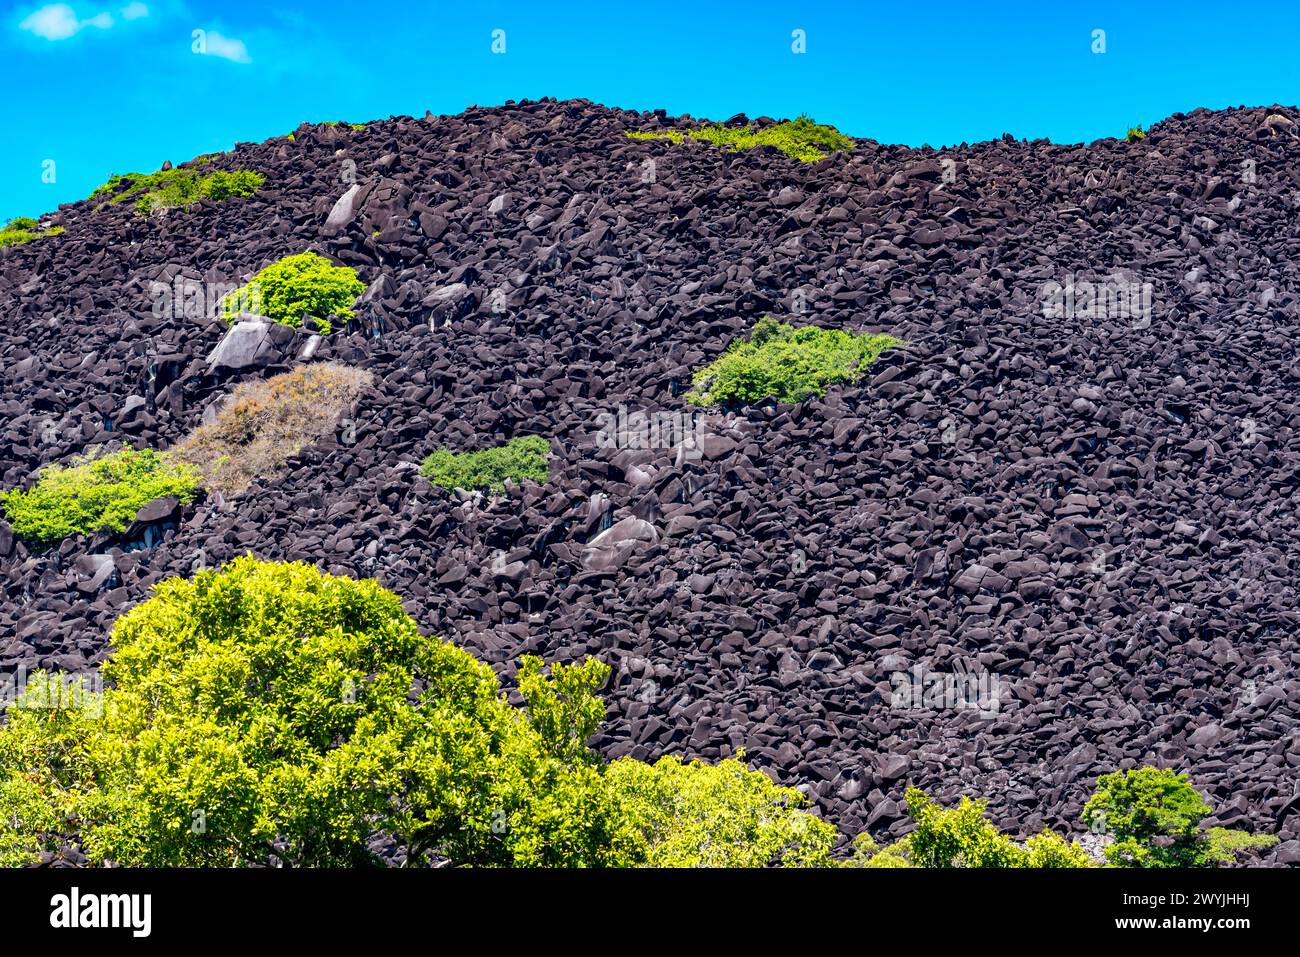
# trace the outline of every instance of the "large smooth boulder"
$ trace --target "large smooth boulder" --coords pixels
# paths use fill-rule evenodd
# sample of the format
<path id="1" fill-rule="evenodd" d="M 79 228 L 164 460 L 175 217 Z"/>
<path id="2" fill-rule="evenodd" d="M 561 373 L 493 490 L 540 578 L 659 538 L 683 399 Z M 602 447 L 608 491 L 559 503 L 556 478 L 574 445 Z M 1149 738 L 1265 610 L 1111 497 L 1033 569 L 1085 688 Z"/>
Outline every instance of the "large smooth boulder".
<path id="1" fill-rule="evenodd" d="M 252 368 L 259 368 L 279 362 L 284 357 L 284 348 L 293 338 L 292 329 L 259 317 L 244 314 L 233 323 L 223 338 L 208 356 L 207 360 L 210 371 L 226 370 L 236 372 Z"/>
<path id="2" fill-rule="evenodd" d="M 627 517 L 614 524 L 591 540 L 584 549 L 582 559 L 584 567 L 591 571 L 608 570 L 623 566 L 632 554 L 659 541 L 659 533 L 651 523 L 637 517 Z"/>

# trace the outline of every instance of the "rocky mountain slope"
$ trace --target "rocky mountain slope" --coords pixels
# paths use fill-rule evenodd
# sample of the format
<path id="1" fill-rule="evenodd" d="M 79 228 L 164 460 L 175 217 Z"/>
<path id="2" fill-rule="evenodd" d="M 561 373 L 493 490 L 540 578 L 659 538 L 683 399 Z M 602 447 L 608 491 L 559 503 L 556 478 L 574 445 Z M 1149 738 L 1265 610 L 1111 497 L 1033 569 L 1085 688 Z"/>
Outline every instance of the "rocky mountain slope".
<path id="1" fill-rule="evenodd" d="M 1024 832 L 1049 824 L 1073 830 L 1097 774 L 1156 761 L 1187 768 L 1227 823 L 1281 834 L 1273 862 L 1300 862 L 1297 605 L 1300 357 L 1300 139 L 1265 118 L 1294 108 L 1201 111 L 1164 120 L 1142 141 L 1067 146 L 1004 139 L 937 152 L 861 141 L 853 152 L 805 165 L 769 149 L 731 154 L 699 142 L 631 141 L 624 130 L 686 127 L 687 119 L 545 100 L 443 116 L 309 127 L 217 157 L 216 168 L 254 168 L 268 177 L 257 195 L 149 218 L 94 200 L 55 213 L 64 234 L 0 252 L 0 474 L 7 489 L 95 444 L 173 445 L 237 382 L 324 358 L 366 368 L 376 379 L 333 439 L 294 459 L 289 474 L 233 498 L 151 513 L 125 535 L 75 539 L 37 555 L 0 526 L 0 676 L 38 667 L 94 671 L 114 619 L 159 580 L 249 552 L 381 579 L 430 633 L 452 638 L 509 676 L 520 654 L 602 658 L 614 666 L 602 752 L 718 758 L 744 746 L 753 765 L 805 790 L 843 830 L 903 831 L 902 789 L 912 781 L 941 799 L 984 794 L 999 825 Z M 886 353 L 862 383 L 792 407 L 766 405 L 707 415 L 699 460 L 673 449 L 603 448 L 602 415 L 684 412 L 690 374 L 766 313 L 797 321 L 892 333 L 908 345 Z M 283 256 L 311 249 L 355 268 L 368 287 L 351 326 L 311 346 L 301 332 L 226 364 L 208 363 L 226 325 L 161 296 L 163 285 L 206 297 Z M 477 449 L 524 433 L 552 439 L 552 480 L 480 502 L 430 486 L 414 467 L 433 448 Z M 996 682 L 996 709 L 894 707 L 900 675 L 930 673 Z M 1064 287 L 1102 279 L 1138 291 L 1129 308 L 1083 309 Z M 632 544 L 591 548 L 592 538 L 620 521 Z"/>

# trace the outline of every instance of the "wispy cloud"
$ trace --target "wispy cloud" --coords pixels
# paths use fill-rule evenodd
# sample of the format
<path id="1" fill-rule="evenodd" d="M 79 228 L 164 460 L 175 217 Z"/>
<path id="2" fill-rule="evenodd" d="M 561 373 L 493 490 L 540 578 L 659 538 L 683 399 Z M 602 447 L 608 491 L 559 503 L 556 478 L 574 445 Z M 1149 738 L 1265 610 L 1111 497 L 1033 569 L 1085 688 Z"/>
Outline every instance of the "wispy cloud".
<path id="1" fill-rule="evenodd" d="M 244 42 L 236 38 L 232 38 L 215 31 L 195 31 L 201 34 L 196 37 L 195 52 L 225 59 L 232 62 L 244 64 L 251 63 L 251 58 Z"/>
<path id="2" fill-rule="evenodd" d="M 87 28 L 107 30 L 113 27 L 116 21 L 110 11 L 100 11 L 83 19 L 72 6 L 65 3 L 54 3 L 39 8 L 19 22 L 19 28 L 49 41 L 57 41 L 69 39 Z M 120 11 L 122 18 L 129 21 L 141 19 L 149 15 L 149 7 L 141 2 L 132 2 Z"/>

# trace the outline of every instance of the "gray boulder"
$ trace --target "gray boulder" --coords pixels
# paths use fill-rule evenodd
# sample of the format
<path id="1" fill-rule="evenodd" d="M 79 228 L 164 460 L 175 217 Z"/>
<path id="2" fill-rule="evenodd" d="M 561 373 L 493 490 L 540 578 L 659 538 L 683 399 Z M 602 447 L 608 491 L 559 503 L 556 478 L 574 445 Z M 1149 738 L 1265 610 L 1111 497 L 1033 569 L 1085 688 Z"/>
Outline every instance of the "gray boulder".
<path id="1" fill-rule="evenodd" d="M 594 571 L 614 569 L 623 565 L 634 552 L 657 543 L 660 537 L 658 532 L 652 524 L 640 518 L 629 517 L 621 520 L 602 532 L 590 541 L 584 549 L 582 559 L 584 567 Z"/>
<path id="2" fill-rule="evenodd" d="M 360 184 L 352 184 L 336 202 L 332 208 L 321 231 L 323 235 L 334 235 L 345 229 L 347 225 L 351 223 L 358 213 L 360 206 L 358 199 L 361 189 Z"/>
<path id="3" fill-rule="evenodd" d="M 239 371 L 246 369 L 263 367 L 279 361 L 282 357 L 280 342 L 284 337 L 270 328 L 275 324 L 258 317 L 245 314 L 237 319 L 207 358 L 210 371 L 224 370 Z"/>

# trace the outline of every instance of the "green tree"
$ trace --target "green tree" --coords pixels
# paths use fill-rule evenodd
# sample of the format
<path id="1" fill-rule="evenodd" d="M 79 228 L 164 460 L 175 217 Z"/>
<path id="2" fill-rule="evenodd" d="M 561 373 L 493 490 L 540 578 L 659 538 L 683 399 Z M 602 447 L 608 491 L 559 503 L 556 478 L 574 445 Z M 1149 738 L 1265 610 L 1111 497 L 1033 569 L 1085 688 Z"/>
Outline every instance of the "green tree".
<path id="1" fill-rule="evenodd" d="M 1168 769 L 1144 767 L 1099 776 L 1096 790 L 1083 809 L 1083 818 L 1092 828 L 1109 832 L 1115 838 L 1105 851 L 1108 860 L 1117 866 L 1150 868 L 1210 866 L 1231 861 L 1240 853 L 1267 848 L 1278 841 L 1271 835 L 1252 836 L 1245 832 L 1221 828 L 1203 830 L 1200 822 L 1213 811 L 1189 781 L 1187 774 Z"/>

